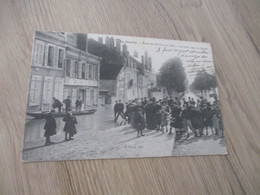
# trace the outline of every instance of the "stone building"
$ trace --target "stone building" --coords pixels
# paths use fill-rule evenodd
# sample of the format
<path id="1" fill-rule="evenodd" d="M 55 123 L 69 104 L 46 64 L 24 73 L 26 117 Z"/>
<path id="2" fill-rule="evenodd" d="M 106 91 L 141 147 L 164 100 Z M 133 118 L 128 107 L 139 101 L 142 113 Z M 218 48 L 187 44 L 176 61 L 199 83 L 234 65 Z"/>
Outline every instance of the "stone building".
<path id="1" fill-rule="evenodd" d="M 142 98 L 146 97 L 148 98 L 153 97 L 152 90 L 156 85 L 156 76 L 152 71 L 152 69 L 151 58 L 149 57 L 147 52 L 145 52 L 145 56 L 146 57 L 142 56 L 142 62 L 140 62 L 136 59 L 134 57 L 130 56 L 126 45 L 123 45 L 123 53 L 124 61 L 123 66 L 120 72 L 117 77 L 116 81 L 117 81 L 116 91 L 117 91 L 116 95 L 116 99 L 119 99 L 125 102 L 132 100 L 136 98 Z"/>
<path id="2" fill-rule="evenodd" d="M 83 102 L 83 108 L 85 109 L 94 107 L 98 101 L 99 74 L 100 58 L 88 53 L 87 48 L 87 35 L 85 34 L 46 32 L 37 31 L 35 34 L 35 38 L 33 52 L 33 57 L 31 70 L 30 87 L 28 99 L 28 104 L 27 111 L 49 111 L 52 107 L 54 97 L 62 101 L 68 96 L 70 96 L 72 100 L 72 107 L 75 107 L 76 98 L 80 96 Z"/>
<path id="3" fill-rule="evenodd" d="M 102 38 L 98 38 L 98 42 L 93 39 L 89 39 L 88 49 L 91 54 L 101 57 L 102 59 L 100 63 L 100 86 L 99 97 L 101 104 L 114 104 L 115 100 L 119 100 L 120 99 L 125 102 L 132 99 L 139 98 L 148 97 L 152 97 L 152 90 L 156 85 L 156 77 L 152 70 L 152 63 L 151 59 L 146 51 L 142 57 L 142 62 L 140 62 L 135 58 L 130 55 L 126 45 L 121 45 L 122 41 L 120 39 L 116 39 L 106 36 L 104 44 Z M 138 56 L 137 51 L 134 55 Z"/>

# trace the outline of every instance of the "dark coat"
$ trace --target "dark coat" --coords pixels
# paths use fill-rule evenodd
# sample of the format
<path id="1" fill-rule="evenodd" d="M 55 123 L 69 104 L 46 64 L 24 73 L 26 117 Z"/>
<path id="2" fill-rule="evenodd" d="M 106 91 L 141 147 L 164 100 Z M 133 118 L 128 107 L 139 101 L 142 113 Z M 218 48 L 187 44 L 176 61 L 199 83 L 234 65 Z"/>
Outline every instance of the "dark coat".
<path id="1" fill-rule="evenodd" d="M 145 120 L 143 114 L 139 112 L 137 112 L 135 118 L 135 127 L 137 130 L 141 130 L 145 129 Z"/>
<path id="2" fill-rule="evenodd" d="M 65 107 L 70 107 L 71 105 L 71 100 L 70 99 L 66 99 L 62 102 L 67 106 Z"/>
<path id="3" fill-rule="evenodd" d="M 72 136 L 77 133 L 75 124 L 77 124 L 77 121 L 75 117 L 70 115 L 71 114 L 67 114 L 63 119 L 64 123 L 65 121 L 64 132 L 66 132 L 70 134 L 70 136 Z"/>
<path id="4" fill-rule="evenodd" d="M 45 131 L 44 136 L 47 137 L 51 136 L 56 134 L 56 121 L 52 114 L 50 112 L 46 117 L 46 121 L 44 127 Z"/>
<path id="5" fill-rule="evenodd" d="M 82 106 L 82 100 L 77 99 L 75 103 L 76 107 L 78 107 Z"/>
<path id="6" fill-rule="evenodd" d="M 181 108 L 175 107 L 173 107 L 171 113 L 172 118 L 172 122 L 170 124 L 171 127 L 178 128 L 182 128 L 183 126 L 182 119 L 180 115 L 181 113 Z"/>
<path id="7" fill-rule="evenodd" d="M 53 108 L 58 108 L 62 106 L 62 103 L 57 99 L 55 99 L 53 104 Z"/>
<path id="8" fill-rule="evenodd" d="M 213 117 L 211 109 L 204 109 L 203 111 L 202 109 L 202 114 L 204 118 L 205 127 L 206 126 L 212 126 L 212 115 Z"/>

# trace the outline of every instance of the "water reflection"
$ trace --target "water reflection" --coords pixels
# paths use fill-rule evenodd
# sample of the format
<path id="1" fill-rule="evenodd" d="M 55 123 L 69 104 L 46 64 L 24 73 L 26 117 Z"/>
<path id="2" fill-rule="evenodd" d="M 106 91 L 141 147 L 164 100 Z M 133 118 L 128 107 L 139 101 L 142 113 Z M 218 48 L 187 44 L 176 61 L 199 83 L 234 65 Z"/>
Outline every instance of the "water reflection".
<path id="1" fill-rule="evenodd" d="M 114 118 L 112 106 L 111 105 L 107 105 L 102 107 L 98 107 L 98 108 L 95 114 L 87 115 L 76 116 L 78 122 L 77 127 L 76 125 L 78 131 L 95 131 L 102 130 L 110 128 L 114 126 L 113 119 Z M 38 139 L 44 136 L 44 129 L 45 119 L 28 119 L 30 120 L 26 120 L 25 127 L 25 133 L 24 140 L 25 142 L 30 141 L 34 141 L 32 140 Z M 56 119 L 57 127 L 56 132 L 57 130 L 57 134 L 62 133 L 65 123 L 63 122 L 63 118 L 54 118 Z"/>

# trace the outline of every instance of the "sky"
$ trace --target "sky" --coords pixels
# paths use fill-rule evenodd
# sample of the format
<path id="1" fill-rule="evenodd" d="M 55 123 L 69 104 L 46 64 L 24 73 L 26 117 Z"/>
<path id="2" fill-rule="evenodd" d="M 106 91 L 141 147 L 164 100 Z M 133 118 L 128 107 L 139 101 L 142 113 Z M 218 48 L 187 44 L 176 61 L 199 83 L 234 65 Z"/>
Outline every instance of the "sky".
<path id="1" fill-rule="evenodd" d="M 112 35 L 100 34 L 88 34 L 88 38 L 92 38 L 98 42 L 98 37 L 103 37 L 103 44 L 105 44 L 105 39 L 108 35 L 109 38 L 113 36 L 114 40 L 119 39 L 126 44 L 130 55 L 134 57 L 134 51 L 138 51 L 138 56 L 137 60 L 141 62 L 141 56 L 147 51 L 149 56 L 152 58 L 152 66 L 154 73 L 158 73 L 162 65 L 168 60 L 176 57 L 180 58 L 183 64 L 189 83 L 192 83 L 198 71 L 204 69 L 211 74 L 215 72 L 213 62 L 212 50 L 210 44 L 208 43 L 193 42 L 170 40 L 139 37 L 125 36 Z M 124 44 L 122 42 L 121 46 Z"/>

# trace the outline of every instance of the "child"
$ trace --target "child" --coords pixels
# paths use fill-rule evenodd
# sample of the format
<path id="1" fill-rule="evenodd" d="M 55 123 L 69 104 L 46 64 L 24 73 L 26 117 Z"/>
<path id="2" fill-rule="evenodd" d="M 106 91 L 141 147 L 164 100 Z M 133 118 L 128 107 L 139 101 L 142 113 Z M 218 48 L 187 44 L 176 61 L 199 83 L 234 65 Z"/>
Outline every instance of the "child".
<path id="1" fill-rule="evenodd" d="M 135 121 L 136 125 L 135 126 L 137 130 L 137 137 L 142 136 L 144 136 L 142 131 L 143 131 L 144 128 L 145 130 L 145 121 L 142 109 L 140 108 L 138 108 L 138 111 L 135 117 Z"/>

